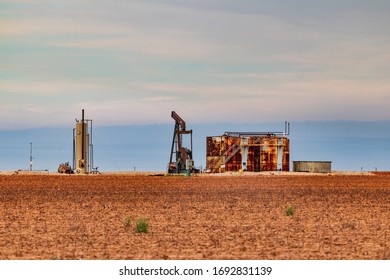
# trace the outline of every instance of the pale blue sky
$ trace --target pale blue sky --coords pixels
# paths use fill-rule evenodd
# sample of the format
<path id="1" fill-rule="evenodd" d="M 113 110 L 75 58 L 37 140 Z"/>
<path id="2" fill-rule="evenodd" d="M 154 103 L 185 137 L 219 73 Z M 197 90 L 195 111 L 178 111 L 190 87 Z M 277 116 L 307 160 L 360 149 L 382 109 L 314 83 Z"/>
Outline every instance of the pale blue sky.
<path id="1" fill-rule="evenodd" d="M 330 0 L 326 1 L 304 0 L 295 1 L 227 0 L 2 0 L 0 4 L 0 129 L 15 128 L 72 126 L 75 117 L 79 117 L 82 108 L 86 109 L 88 118 L 92 118 L 97 125 L 171 123 L 170 112 L 175 109 L 188 123 L 226 122 L 256 122 L 318 120 L 390 120 L 390 1 Z"/>

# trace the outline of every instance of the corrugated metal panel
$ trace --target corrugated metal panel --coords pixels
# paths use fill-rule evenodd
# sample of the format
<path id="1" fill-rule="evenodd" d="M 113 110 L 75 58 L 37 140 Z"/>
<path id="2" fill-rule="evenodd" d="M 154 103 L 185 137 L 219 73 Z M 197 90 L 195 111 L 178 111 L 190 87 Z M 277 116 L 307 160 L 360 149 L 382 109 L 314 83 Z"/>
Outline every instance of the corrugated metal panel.
<path id="1" fill-rule="evenodd" d="M 278 150 L 278 145 L 282 146 L 279 150 L 283 152 L 279 157 L 282 161 L 280 165 L 282 169 L 281 171 L 289 171 L 289 138 L 272 135 L 265 135 L 263 136 L 254 136 L 248 137 L 248 152 L 246 169 L 253 172 L 266 171 L 278 171 Z M 237 171 L 242 169 L 242 151 L 240 147 L 241 138 L 233 136 L 224 136 L 207 137 L 207 143 L 206 154 L 207 152 L 206 168 L 212 172 L 221 172 L 221 170 L 230 171 Z"/>
<path id="2" fill-rule="evenodd" d="M 293 171 L 296 172 L 301 172 L 320 173 L 330 173 L 331 171 L 331 161 L 294 161 L 293 164 Z"/>
<path id="3" fill-rule="evenodd" d="M 220 156 L 221 154 L 222 137 L 207 137 L 207 146 L 206 155 L 209 156 Z"/>

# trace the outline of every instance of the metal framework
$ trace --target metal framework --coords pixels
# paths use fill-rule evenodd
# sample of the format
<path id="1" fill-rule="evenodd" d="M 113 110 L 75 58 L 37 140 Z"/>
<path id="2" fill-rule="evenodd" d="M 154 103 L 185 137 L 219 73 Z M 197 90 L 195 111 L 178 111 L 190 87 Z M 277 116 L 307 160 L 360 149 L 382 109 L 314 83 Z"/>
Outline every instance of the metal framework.
<path id="1" fill-rule="evenodd" d="M 221 136 L 207 137 L 207 153 L 206 169 L 212 172 L 237 171 L 253 171 L 257 172 L 262 171 L 289 171 L 289 141 L 285 136 L 290 134 L 290 126 L 288 122 L 285 122 L 285 129 L 281 132 L 226 132 Z"/>
<path id="2" fill-rule="evenodd" d="M 76 173 L 89 174 L 94 169 L 93 160 L 93 144 L 92 140 L 93 130 L 93 123 L 91 119 L 84 119 L 84 108 L 82 111 L 82 118 L 80 121 L 76 119 L 76 126 L 73 130 L 73 167 Z"/>
<path id="3" fill-rule="evenodd" d="M 192 130 L 187 130 L 185 121 L 174 111 L 172 111 L 171 116 L 175 121 L 175 125 L 173 135 L 170 157 L 168 168 L 168 173 L 182 173 L 187 171 L 188 169 L 190 172 L 193 168 L 193 162 L 192 153 L 193 149 L 192 140 Z M 190 135 L 190 143 L 191 147 L 190 149 L 183 147 L 183 135 Z"/>

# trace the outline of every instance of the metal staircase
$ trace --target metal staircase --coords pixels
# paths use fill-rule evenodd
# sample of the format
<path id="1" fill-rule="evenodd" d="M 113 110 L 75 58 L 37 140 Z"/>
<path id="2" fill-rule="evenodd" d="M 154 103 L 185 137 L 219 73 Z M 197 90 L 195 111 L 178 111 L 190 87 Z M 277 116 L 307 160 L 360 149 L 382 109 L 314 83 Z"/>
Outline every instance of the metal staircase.
<path id="1" fill-rule="evenodd" d="M 241 148 L 241 145 L 237 143 L 239 143 L 241 139 L 239 138 L 224 154 L 222 157 L 225 157 L 225 159 L 222 164 L 223 165 L 227 163 Z M 233 150 L 232 154 L 231 152 L 226 158 L 226 155 L 231 151 L 229 150 Z"/>
<path id="2" fill-rule="evenodd" d="M 233 145 L 230 146 L 228 150 L 227 150 L 220 156 L 210 164 L 211 168 L 209 169 L 214 169 L 221 165 L 225 165 L 226 163 L 230 161 L 230 159 L 234 156 L 242 149 L 241 142 L 241 137 L 235 141 Z M 258 137 L 253 143 L 253 144 L 257 144 L 260 142 L 261 138 L 262 137 Z M 222 163 L 221 161 L 222 159 Z"/>
<path id="3" fill-rule="evenodd" d="M 223 165 L 227 163 L 241 148 L 240 143 L 240 138 L 238 138 L 235 143 L 231 146 L 230 146 L 228 150 L 227 150 L 209 165 L 212 167 L 209 169 L 213 169 L 217 168 L 218 165 Z M 219 163 L 222 159 L 223 160 L 222 163 L 219 164 Z M 230 155 L 229 153 L 233 150 L 233 151 Z"/>

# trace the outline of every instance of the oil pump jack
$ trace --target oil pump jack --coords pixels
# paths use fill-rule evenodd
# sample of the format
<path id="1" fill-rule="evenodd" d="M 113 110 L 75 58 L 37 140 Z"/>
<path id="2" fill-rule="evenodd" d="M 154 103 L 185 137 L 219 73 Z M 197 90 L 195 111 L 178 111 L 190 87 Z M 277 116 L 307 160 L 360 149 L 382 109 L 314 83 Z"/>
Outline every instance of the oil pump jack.
<path id="1" fill-rule="evenodd" d="M 194 162 L 192 156 L 192 130 L 186 130 L 186 124 L 184 120 L 174 111 L 171 112 L 171 117 L 175 120 L 175 124 L 172 143 L 171 150 L 170 159 L 168 169 L 168 173 L 181 173 L 194 171 Z M 182 146 L 183 144 L 183 135 L 190 135 L 190 141 L 191 149 L 186 148 Z"/>

